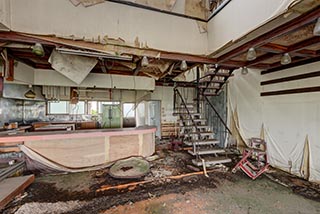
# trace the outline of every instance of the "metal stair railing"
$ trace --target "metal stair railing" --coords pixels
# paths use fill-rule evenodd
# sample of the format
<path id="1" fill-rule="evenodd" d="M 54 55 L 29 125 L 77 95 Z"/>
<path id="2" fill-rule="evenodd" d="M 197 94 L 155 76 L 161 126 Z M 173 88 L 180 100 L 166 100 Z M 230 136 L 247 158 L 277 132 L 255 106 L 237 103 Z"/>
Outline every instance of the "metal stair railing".
<path id="1" fill-rule="evenodd" d="M 192 122 L 196 130 L 195 131 L 198 135 L 198 140 L 202 139 L 201 138 L 201 135 L 197 125 L 192 116 L 182 96 L 180 92 L 177 88 L 174 88 L 175 96 L 177 93 L 183 105 L 187 112 L 187 114 Z M 195 143 L 193 141 L 192 145 L 193 143 L 193 149 L 196 154 L 197 154 L 196 156 L 198 157 L 198 153 L 197 148 Z M 177 101 L 176 98 L 174 99 L 175 103 Z M 174 105 L 175 107 L 175 104 Z"/>
<path id="2" fill-rule="evenodd" d="M 229 133 L 231 136 L 232 134 L 232 132 L 231 131 L 223 119 L 218 112 L 214 106 L 210 101 L 206 95 L 202 94 L 205 99 L 205 100 L 207 103 L 211 108 L 215 114 L 215 115 L 218 119 L 219 123 L 216 125 L 218 125 L 217 130 L 221 130 L 221 126 L 222 124 L 225 129 L 225 131 L 218 131 L 221 132 L 219 133 L 220 135 L 220 139 L 219 140 L 221 141 L 226 138 L 226 134 Z M 221 133 L 222 132 L 224 133 L 224 138 L 222 138 Z"/>

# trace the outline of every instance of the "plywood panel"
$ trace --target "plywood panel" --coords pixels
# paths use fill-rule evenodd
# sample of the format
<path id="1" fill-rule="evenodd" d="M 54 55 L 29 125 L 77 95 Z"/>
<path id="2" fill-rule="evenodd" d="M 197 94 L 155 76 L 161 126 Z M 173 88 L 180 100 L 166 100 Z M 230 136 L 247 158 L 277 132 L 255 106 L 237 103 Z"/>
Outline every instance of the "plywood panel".
<path id="1" fill-rule="evenodd" d="M 69 139 L 55 139 L 51 140 L 29 141 L 25 141 L 25 146 L 40 154 L 50 160 L 57 163 L 67 167 L 73 168 L 86 167 L 98 165 L 105 163 L 106 156 L 105 149 L 105 137 L 97 137 L 93 138 Z"/>
<path id="2" fill-rule="evenodd" d="M 109 153 L 110 161 L 112 161 L 120 159 L 131 156 L 135 156 L 140 155 L 139 152 L 139 140 L 138 135 L 129 135 L 125 136 L 110 136 Z"/>
<path id="3" fill-rule="evenodd" d="M 0 210 L 4 208 L 13 198 L 19 194 L 24 191 L 24 189 L 30 185 L 34 180 L 34 175 L 27 175 L 29 176 L 24 176 L 18 177 L 8 178 L 4 180 L 0 183 Z"/>

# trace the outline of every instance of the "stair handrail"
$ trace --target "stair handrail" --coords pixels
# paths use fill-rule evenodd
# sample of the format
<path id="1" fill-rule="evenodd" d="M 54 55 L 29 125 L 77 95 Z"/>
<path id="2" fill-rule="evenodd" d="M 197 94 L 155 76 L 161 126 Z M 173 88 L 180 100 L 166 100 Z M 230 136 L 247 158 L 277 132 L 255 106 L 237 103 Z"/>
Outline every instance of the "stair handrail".
<path id="1" fill-rule="evenodd" d="M 182 103 L 187 111 L 188 115 L 192 122 L 196 130 L 195 130 L 198 135 L 198 139 L 201 139 L 201 135 L 199 130 L 198 127 L 193 119 L 193 118 L 188 108 L 187 107 L 187 106 L 179 90 L 175 87 L 174 89 L 175 93 L 177 93 L 180 98 L 182 102 Z M 196 145 L 193 141 L 192 143 L 194 152 L 197 154 L 198 154 L 198 152 L 196 148 Z"/>
<path id="2" fill-rule="evenodd" d="M 213 105 L 210 101 L 206 95 L 202 94 L 203 96 L 206 100 L 210 107 L 213 109 L 220 121 L 224 126 L 229 133 L 231 136 L 232 134 L 232 133 L 230 129 L 229 129 L 227 125 L 219 114 L 215 107 Z"/>

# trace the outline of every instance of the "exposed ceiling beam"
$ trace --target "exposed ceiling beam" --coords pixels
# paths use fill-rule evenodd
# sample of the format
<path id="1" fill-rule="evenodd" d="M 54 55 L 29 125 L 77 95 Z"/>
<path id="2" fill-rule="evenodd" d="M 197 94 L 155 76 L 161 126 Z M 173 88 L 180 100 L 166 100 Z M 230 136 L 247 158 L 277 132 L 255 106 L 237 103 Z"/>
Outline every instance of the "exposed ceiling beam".
<path id="1" fill-rule="evenodd" d="M 218 63 L 221 63 L 246 52 L 249 48 L 253 47 L 257 48 L 268 43 L 277 38 L 281 36 L 289 33 L 315 20 L 320 16 L 320 7 L 317 7 L 317 8 L 303 15 L 298 17 L 287 23 L 283 24 L 280 26 L 258 37 L 223 55 L 218 58 Z"/>
<path id="2" fill-rule="evenodd" d="M 293 59 L 291 63 L 287 65 L 281 65 L 280 63 L 276 63 L 268 66 L 270 67 L 266 69 L 268 70 L 261 71 L 261 75 L 265 75 L 266 74 L 275 72 L 286 69 L 294 67 L 303 65 L 320 61 L 320 56 L 318 56 L 313 58 L 307 59 L 301 59 L 295 60 Z"/>

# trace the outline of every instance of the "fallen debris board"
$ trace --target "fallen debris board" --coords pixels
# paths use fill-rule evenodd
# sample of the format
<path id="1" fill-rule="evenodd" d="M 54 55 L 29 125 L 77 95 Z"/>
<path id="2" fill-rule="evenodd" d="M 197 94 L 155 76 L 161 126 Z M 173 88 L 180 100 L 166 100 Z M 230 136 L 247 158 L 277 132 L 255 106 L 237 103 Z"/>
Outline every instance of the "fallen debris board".
<path id="1" fill-rule="evenodd" d="M 29 186 L 34 180 L 34 175 L 27 175 L 29 176 L 25 176 L 8 178 L 0 182 L 0 210 L 4 208 L 14 197 L 23 192 L 25 188 Z"/>
<path id="2" fill-rule="evenodd" d="M 150 170 L 150 166 L 149 162 L 140 157 L 130 157 L 130 158 L 122 160 L 117 161 L 110 169 L 108 174 L 112 177 L 120 179 L 128 179 L 139 178 L 145 176 Z"/>

